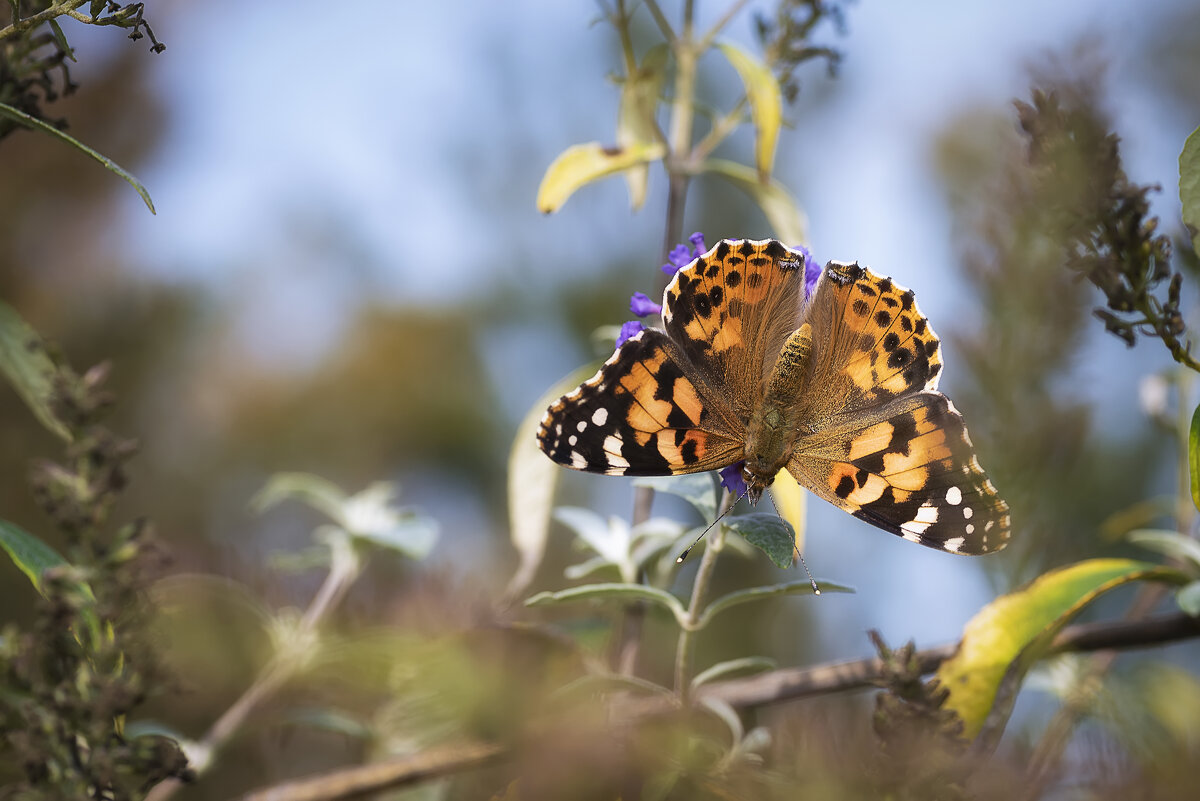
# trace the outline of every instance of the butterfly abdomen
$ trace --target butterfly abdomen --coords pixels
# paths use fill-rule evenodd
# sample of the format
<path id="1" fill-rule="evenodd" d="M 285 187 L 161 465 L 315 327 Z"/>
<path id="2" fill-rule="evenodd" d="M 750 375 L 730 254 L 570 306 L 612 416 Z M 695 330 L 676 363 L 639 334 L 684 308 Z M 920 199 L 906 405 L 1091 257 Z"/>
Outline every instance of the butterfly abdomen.
<path id="1" fill-rule="evenodd" d="M 746 470 L 750 478 L 750 490 L 752 499 L 773 481 L 774 476 L 790 460 L 801 423 L 801 408 L 796 402 L 802 393 L 807 364 L 812 350 L 812 328 L 806 322 L 787 339 L 771 371 L 762 403 L 752 413 L 747 432 L 746 447 Z"/>

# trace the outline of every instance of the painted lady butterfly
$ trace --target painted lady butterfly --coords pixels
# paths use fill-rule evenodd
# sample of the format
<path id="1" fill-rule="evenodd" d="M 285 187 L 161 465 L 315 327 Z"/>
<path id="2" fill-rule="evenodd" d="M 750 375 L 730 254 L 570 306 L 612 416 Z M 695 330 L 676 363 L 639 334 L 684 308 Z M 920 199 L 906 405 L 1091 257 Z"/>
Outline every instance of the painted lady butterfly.
<path id="1" fill-rule="evenodd" d="M 805 255 L 776 241 L 724 240 L 680 270 L 665 291 L 662 314 L 665 330 L 646 329 L 624 342 L 593 378 L 552 404 L 540 422 L 539 447 L 556 462 L 575 469 L 612 475 L 664 475 L 716 470 L 741 462 L 751 501 L 756 502 L 781 469 L 787 469 L 802 486 L 849 513 L 911 541 L 955 553 L 979 554 L 1000 550 L 1010 536 L 1010 512 L 978 462 L 961 416 L 936 386 L 941 369 L 939 341 L 908 290 L 856 264 L 829 262 L 805 301 Z"/>

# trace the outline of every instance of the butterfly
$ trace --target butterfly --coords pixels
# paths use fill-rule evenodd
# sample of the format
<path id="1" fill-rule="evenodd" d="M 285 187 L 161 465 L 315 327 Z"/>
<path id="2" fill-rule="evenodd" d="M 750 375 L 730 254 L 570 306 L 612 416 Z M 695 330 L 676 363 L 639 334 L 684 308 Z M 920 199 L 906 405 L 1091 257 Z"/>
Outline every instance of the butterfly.
<path id="1" fill-rule="evenodd" d="M 805 255 L 774 240 L 724 240 L 677 272 L 663 294 L 663 330 L 648 327 L 623 343 L 593 377 L 552 404 L 543 416 L 537 436 L 540 448 L 554 461 L 574 469 L 611 475 L 652 476 L 718 470 L 743 462 L 742 475 L 753 504 L 783 468 L 816 495 L 859 518 L 913 542 L 954 553 L 981 554 L 1003 549 L 1010 535 L 1010 512 L 980 465 L 960 413 L 936 388 L 942 367 L 939 340 L 915 303 L 913 292 L 855 263 L 828 262 L 809 293 L 805 293 Z"/>

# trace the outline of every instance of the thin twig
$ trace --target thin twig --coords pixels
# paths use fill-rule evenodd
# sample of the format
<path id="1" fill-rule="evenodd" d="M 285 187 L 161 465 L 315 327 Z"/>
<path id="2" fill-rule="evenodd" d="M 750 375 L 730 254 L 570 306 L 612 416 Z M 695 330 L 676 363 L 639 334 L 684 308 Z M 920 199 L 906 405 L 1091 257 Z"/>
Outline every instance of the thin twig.
<path id="1" fill-rule="evenodd" d="M 483 766 L 506 755 L 505 747 L 477 742 L 449 746 L 440 746 L 410 757 L 334 771 L 249 794 L 242 801 L 331 801 L 401 787 Z M 693 702 L 716 697 L 736 708 L 758 707 L 787 700 L 869 688 L 885 674 L 882 659 L 870 658 L 853 661 L 779 670 L 751 677 L 714 682 L 696 690 Z M 1125 620 L 1071 625 L 1063 629 L 1051 644 L 1051 653 L 1073 652 L 1153 646 L 1200 636 L 1200 621 L 1180 612 L 1134 622 Z M 679 709 L 677 698 L 642 697 L 623 708 L 628 720 L 670 713 Z M 914 656 L 923 673 L 930 673 L 958 650 L 957 642 L 919 651 Z"/>
<path id="2" fill-rule="evenodd" d="M 749 0 L 736 0 L 727 10 L 723 16 L 699 39 L 696 50 L 702 53 L 710 47 L 714 39 L 725 26 L 748 4 Z"/>
<path id="3" fill-rule="evenodd" d="M 654 19 L 664 37 L 669 45 L 674 46 L 676 42 L 676 36 L 669 23 L 660 9 L 656 0 L 645 0 L 645 5 Z"/>
<path id="4" fill-rule="evenodd" d="M 71 12 L 85 4 L 89 0 L 65 0 L 63 2 L 53 5 L 46 9 L 30 16 L 15 20 L 9 25 L 0 30 L 0 41 L 13 37 L 46 21 Z M 91 22 L 90 15 L 85 21 Z"/>

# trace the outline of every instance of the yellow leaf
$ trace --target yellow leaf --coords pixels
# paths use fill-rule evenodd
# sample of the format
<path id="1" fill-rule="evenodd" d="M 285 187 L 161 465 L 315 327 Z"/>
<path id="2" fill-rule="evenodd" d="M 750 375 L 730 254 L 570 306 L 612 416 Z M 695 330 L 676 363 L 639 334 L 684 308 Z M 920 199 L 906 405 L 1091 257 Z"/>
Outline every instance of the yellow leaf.
<path id="1" fill-rule="evenodd" d="M 745 88 L 751 109 L 751 114 L 756 130 L 756 162 L 760 182 L 768 182 L 772 170 L 778 136 L 782 121 L 782 93 L 777 80 L 769 68 L 759 59 L 731 43 L 718 43 L 719 47 L 740 76 Z"/>
<path id="2" fill-rule="evenodd" d="M 551 213 L 558 210 L 577 189 L 590 182 L 647 162 L 662 158 L 667 150 L 661 143 L 638 144 L 624 147 L 606 147 L 596 142 L 572 146 L 559 155 L 548 168 L 539 187 L 536 202 L 538 210 L 544 213 Z"/>
<path id="3" fill-rule="evenodd" d="M 761 208 L 776 236 L 785 243 L 794 245 L 807 243 L 807 222 L 806 217 L 782 184 L 773 179 L 766 183 L 760 182 L 755 172 L 744 165 L 731 161 L 719 159 L 711 159 L 703 163 L 703 170 L 724 177 L 751 196 Z"/>
<path id="4" fill-rule="evenodd" d="M 791 525 L 794 531 L 796 551 L 803 553 L 805 537 L 806 492 L 785 468 L 779 471 L 769 489 L 772 501 L 779 515 Z"/>
<path id="5" fill-rule="evenodd" d="M 961 644 L 953 657 L 942 663 L 936 675 L 949 694 L 944 707 L 956 712 L 964 724 L 964 735 L 971 739 L 979 734 L 994 706 L 1005 704 L 989 727 L 997 737 L 1011 707 L 1014 691 L 997 701 L 1002 682 L 1017 682 L 1034 661 L 1041 657 L 1058 631 L 1085 605 L 1108 590 L 1134 580 L 1164 580 L 1178 582 L 1182 576 L 1178 571 L 1148 563 L 1125 559 L 1091 559 L 1046 573 L 1023 588 L 998 598 L 982 609 L 965 627 Z"/>
<path id="6" fill-rule="evenodd" d="M 655 117 L 669 50 L 665 44 L 660 44 L 648 51 L 637 71 L 626 79 L 621 94 L 616 135 L 618 145 L 624 147 L 654 143 L 660 140 Z M 643 163 L 623 171 L 629 190 L 632 210 L 638 211 L 644 203 L 647 190 L 649 169 L 647 164 Z"/>

